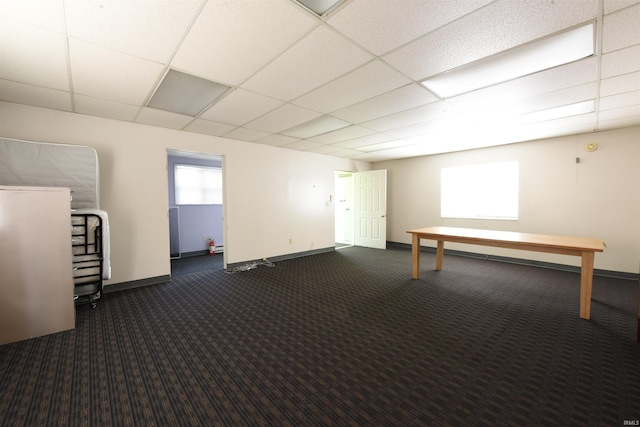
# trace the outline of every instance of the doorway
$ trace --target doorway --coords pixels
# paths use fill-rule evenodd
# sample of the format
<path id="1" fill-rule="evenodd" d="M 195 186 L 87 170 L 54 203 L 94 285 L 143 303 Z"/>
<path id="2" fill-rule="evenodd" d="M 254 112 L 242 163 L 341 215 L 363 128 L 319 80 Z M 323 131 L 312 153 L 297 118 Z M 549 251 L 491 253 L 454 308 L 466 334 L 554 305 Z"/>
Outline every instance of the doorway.
<path id="1" fill-rule="evenodd" d="M 354 242 L 354 213 L 353 209 L 354 189 L 354 177 L 352 172 L 340 171 L 335 171 L 335 245 L 336 249 L 353 246 Z"/>
<path id="2" fill-rule="evenodd" d="M 386 249 L 386 203 L 387 199 L 386 188 L 387 183 L 386 170 L 376 170 L 372 171 L 358 172 L 335 171 L 335 243 L 337 248 L 352 246 L 357 246 Z"/>
<path id="3" fill-rule="evenodd" d="M 193 258 L 188 261 L 193 264 L 199 258 L 209 263 L 214 259 L 209 255 L 212 248 L 218 264 L 226 268 L 226 255 L 224 251 L 224 179 L 223 156 L 168 149 L 167 154 L 168 202 L 170 253 L 172 269 L 175 263 L 186 264 L 186 258 Z M 198 193 L 190 184 L 186 186 L 180 184 L 181 178 L 188 183 L 192 181 L 197 184 L 203 197 L 198 200 Z"/>

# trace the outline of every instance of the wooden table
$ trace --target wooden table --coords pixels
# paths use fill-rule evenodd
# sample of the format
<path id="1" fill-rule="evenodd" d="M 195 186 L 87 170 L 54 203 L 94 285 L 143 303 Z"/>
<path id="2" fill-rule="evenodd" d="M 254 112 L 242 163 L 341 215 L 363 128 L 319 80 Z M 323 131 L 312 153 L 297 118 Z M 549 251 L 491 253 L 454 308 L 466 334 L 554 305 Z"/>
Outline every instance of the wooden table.
<path id="1" fill-rule="evenodd" d="M 444 242 L 452 242 L 551 253 L 577 256 L 581 256 L 580 313 L 580 317 L 584 319 L 590 318 L 594 258 L 595 252 L 603 252 L 605 245 L 604 241 L 597 239 L 501 231 L 447 227 L 430 227 L 406 231 L 412 235 L 412 279 L 419 279 L 420 239 L 437 240 L 436 261 L 436 270 L 441 270 L 444 252 Z"/>

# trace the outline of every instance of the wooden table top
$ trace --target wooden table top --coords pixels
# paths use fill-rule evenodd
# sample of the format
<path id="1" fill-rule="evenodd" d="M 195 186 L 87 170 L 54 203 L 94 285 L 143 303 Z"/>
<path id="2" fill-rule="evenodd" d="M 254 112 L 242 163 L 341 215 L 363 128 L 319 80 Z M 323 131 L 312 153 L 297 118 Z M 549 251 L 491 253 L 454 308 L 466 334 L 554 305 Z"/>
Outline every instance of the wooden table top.
<path id="1" fill-rule="evenodd" d="M 420 235 L 420 237 L 435 240 L 439 240 L 443 238 L 450 241 L 462 243 L 475 243 L 482 244 L 488 242 L 497 242 L 516 245 L 519 244 L 533 246 L 563 248 L 574 250 L 585 250 L 597 252 L 603 252 L 606 245 L 604 241 L 600 239 L 566 236 L 550 235 L 479 229 L 435 226 L 411 230 L 408 230 L 407 233 Z"/>

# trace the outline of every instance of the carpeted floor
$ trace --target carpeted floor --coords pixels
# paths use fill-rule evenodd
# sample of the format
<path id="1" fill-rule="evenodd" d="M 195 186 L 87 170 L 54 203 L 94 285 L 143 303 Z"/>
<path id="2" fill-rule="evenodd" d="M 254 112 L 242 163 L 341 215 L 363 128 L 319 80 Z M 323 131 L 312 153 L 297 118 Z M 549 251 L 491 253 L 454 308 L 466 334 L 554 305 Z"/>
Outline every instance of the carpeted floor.
<path id="1" fill-rule="evenodd" d="M 411 280 L 411 250 L 393 248 L 385 251 L 353 247 L 328 253 L 289 260 L 235 274 L 209 269 L 176 276 L 168 283 L 105 295 L 94 310 L 78 310 L 77 329 L 0 347 L 0 425 L 172 426 L 176 425 L 229 426 L 339 426 L 540 425 L 618 426 L 640 420 L 640 345 L 635 342 L 637 281 L 595 277 L 591 321 L 579 319 L 579 274 L 447 255 L 443 271 L 433 272 L 434 255 L 423 253 L 421 280 Z"/>
<path id="2" fill-rule="evenodd" d="M 177 258 L 171 260 L 171 276 L 174 277 L 181 276 L 198 272 L 209 271 L 218 271 L 223 270 L 224 266 L 223 257 L 223 253 L 217 253 L 213 255 L 208 255 L 208 254 L 196 256 Z"/>

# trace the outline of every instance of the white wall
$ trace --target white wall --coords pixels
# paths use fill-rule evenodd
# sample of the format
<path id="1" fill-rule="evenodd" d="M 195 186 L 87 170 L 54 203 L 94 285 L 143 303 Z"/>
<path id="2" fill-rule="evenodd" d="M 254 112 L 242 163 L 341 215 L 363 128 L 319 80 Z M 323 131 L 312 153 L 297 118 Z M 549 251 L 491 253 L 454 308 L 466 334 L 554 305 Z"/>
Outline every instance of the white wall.
<path id="1" fill-rule="evenodd" d="M 640 126 L 624 129 L 535 141 L 461 152 L 394 161 L 375 163 L 373 169 L 388 169 L 388 240 L 410 244 L 408 229 L 439 225 L 601 238 L 608 244 L 605 253 L 596 253 L 595 268 L 621 272 L 638 273 L 640 256 Z M 519 221 L 510 221 L 444 219 L 440 217 L 440 172 L 443 167 L 493 162 L 514 159 L 520 162 L 520 190 Z M 466 245 L 447 244 L 446 248 L 518 258 L 522 258 L 571 265 L 579 265 L 579 259 L 575 257 Z M 586 152 L 584 146 L 594 141 L 600 146 L 596 152 Z M 423 241 L 423 245 L 434 246 L 434 242 Z M 576 163 L 576 157 L 580 157 L 580 163 Z"/>
<path id="2" fill-rule="evenodd" d="M 331 247 L 334 243 L 334 206 L 328 197 L 334 193 L 334 170 L 362 171 L 371 169 L 369 163 L 184 132 L 8 103 L 0 102 L 0 136 L 19 139 L 92 146 L 97 150 L 101 169 L 101 208 L 108 212 L 110 221 L 112 278 L 106 285 L 161 276 L 170 274 L 167 173 L 167 149 L 224 155 L 226 210 L 225 250 L 228 264 Z"/>

